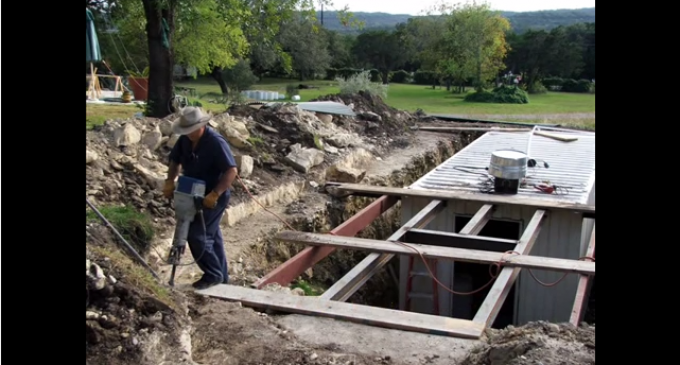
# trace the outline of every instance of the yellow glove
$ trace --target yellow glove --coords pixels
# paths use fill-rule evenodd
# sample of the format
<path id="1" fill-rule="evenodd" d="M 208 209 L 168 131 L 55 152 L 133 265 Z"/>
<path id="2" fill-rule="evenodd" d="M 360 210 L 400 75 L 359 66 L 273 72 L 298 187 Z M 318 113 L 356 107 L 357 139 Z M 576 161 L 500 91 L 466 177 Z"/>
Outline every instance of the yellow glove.
<path id="1" fill-rule="evenodd" d="M 219 194 L 214 191 L 211 191 L 203 200 L 203 205 L 205 208 L 212 209 L 217 205 L 217 201 L 219 197 Z"/>
<path id="2" fill-rule="evenodd" d="M 174 181 L 170 180 L 166 180 L 164 184 L 163 191 L 163 195 L 168 199 L 172 198 L 174 193 L 175 187 Z"/>

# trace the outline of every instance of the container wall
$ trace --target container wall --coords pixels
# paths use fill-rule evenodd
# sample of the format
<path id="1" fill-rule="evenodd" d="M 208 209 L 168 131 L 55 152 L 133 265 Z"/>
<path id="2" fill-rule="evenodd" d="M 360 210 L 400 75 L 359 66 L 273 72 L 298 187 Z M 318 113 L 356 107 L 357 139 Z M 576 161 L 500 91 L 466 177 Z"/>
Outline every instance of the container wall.
<path id="1" fill-rule="evenodd" d="M 412 298 L 410 308 L 406 309 L 406 291 L 408 278 L 409 256 L 401 254 L 400 259 L 400 291 L 400 309 L 429 314 L 433 314 L 433 304 L 431 299 Z M 432 295 L 435 285 L 437 285 L 439 301 L 439 314 L 445 316 L 451 316 L 451 297 L 449 292 L 445 289 L 434 283 L 431 277 L 427 276 L 417 276 L 413 278 L 412 287 L 414 292 Z M 401 225 L 405 224 L 415 215 L 428 205 L 431 200 L 408 197 L 403 197 L 401 206 L 402 218 Z M 437 279 L 447 287 L 451 287 L 453 280 L 453 262 L 449 261 L 439 260 L 436 266 Z M 423 229 L 429 229 L 447 231 L 453 231 L 453 219 L 450 219 L 445 209 L 431 222 Z M 414 256 L 414 262 L 413 271 L 426 272 L 427 270 L 419 256 Z M 434 267 L 430 266 L 431 270 L 434 271 Z"/>
<path id="2" fill-rule="evenodd" d="M 516 296 L 505 300 L 515 300 L 515 323 L 520 325 L 529 321 L 546 320 L 555 322 L 568 321 L 572 307 L 578 279 L 577 275 L 570 275 L 554 287 L 545 287 L 536 282 L 527 270 L 522 270 L 516 284 Z M 530 254 L 538 256 L 574 259 L 581 257 L 581 243 L 582 223 L 579 215 L 569 212 L 560 212 L 556 211 L 549 214 L 542 226 L 541 232 Z M 455 232 L 455 215 L 472 216 L 482 207 L 482 203 L 450 201 L 445 209 L 425 228 L 448 232 Z M 471 306 L 466 302 L 472 299 L 465 296 L 455 296 L 443 288 L 439 288 L 440 314 L 445 316 L 468 317 L 471 313 L 463 313 Z M 499 206 L 491 219 L 519 221 L 523 230 L 535 212 L 534 208 L 516 206 Z M 439 281 L 451 287 L 451 283 L 455 282 L 454 291 L 470 291 L 478 288 L 468 287 L 470 282 L 461 277 L 454 281 L 454 263 L 450 261 L 439 261 L 437 273 Z M 429 203 L 428 199 L 405 198 L 402 202 L 402 225 Z M 408 269 L 408 257 L 400 257 L 400 309 L 405 310 L 405 298 Z M 432 304 L 429 300 L 412 299 L 410 310 L 423 313 L 431 313 Z M 424 293 L 432 293 L 432 279 L 425 277 L 419 280 L 414 278 L 413 286 L 416 291 Z M 553 282 L 562 276 L 558 273 L 534 270 L 534 275 L 543 282 Z M 424 270 L 421 260 L 417 257 L 414 270 Z"/>

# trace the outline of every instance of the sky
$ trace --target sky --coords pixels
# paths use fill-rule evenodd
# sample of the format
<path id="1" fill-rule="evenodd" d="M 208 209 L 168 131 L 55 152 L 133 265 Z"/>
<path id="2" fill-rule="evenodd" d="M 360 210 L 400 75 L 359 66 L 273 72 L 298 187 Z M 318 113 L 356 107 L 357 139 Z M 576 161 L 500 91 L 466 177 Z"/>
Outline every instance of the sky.
<path id="1" fill-rule="evenodd" d="M 379 12 L 395 14 L 404 14 L 417 15 L 421 12 L 440 2 L 439 0 L 418 0 L 414 1 L 410 0 L 332 0 L 335 9 L 340 9 L 345 5 L 349 6 L 350 11 L 357 12 Z M 595 0 L 487 0 L 493 9 L 507 11 L 530 11 L 545 10 L 586 8 L 595 7 Z M 462 2 L 456 0 L 448 0 L 447 3 L 451 3 Z"/>

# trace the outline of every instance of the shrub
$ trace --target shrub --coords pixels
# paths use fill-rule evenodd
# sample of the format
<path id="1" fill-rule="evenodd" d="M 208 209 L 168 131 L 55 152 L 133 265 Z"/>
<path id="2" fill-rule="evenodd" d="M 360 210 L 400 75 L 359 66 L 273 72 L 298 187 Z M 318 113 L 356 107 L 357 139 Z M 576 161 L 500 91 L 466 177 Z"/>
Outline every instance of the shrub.
<path id="1" fill-rule="evenodd" d="M 410 73 L 404 70 L 399 70 L 392 73 L 389 81 L 395 83 L 410 83 L 414 80 Z"/>
<path id="2" fill-rule="evenodd" d="M 547 89 L 543 84 L 539 82 L 535 82 L 527 87 L 527 92 L 530 94 L 542 94 L 547 93 Z"/>
<path id="3" fill-rule="evenodd" d="M 553 90 L 551 89 L 556 89 L 555 88 L 559 90 L 563 85 L 564 81 L 562 78 L 556 77 L 547 77 L 542 80 L 542 84 L 547 88 Z"/>
<path id="4" fill-rule="evenodd" d="M 223 79 L 227 84 L 229 88 L 237 93 L 246 90 L 256 83 L 258 80 L 257 76 L 253 73 L 248 62 L 240 59 L 236 64 L 229 69 L 223 71 L 222 75 Z"/>
<path id="5" fill-rule="evenodd" d="M 439 84 L 438 79 L 438 77 L 436 73 L 431 71 L 422 71 L 418 70 L 420 71 L 415 72 L 413 79 L 414 79 L 414 83 L 420 85 L 434 85 Z"/>
<path id="6" fill-rule="evenodd" d="M 380 83 L 371 82 L 371 71 L 364 71 L 360 73 L 346 78 L 340 77 L 336 78 L 341 94 L 349 95 L 358 94 L 361 90 L 371 94 L 379 96 L 384 99 L 387 98 L 388 85 L 384 85 Z"/>
<path id="7" fill-rule="evenodd" d="M 377 69 L 371 69 L 370 71 L 369 69 L 371 80 L 371 82 L 383 82 L 382 77 L 380 73 Z"/>
<path id="8" fill-rule="evenodd" d="M 473 93 L 466 96 L 464 100 L 467 102 L 492 103 L 511 104 L 528 104 L 528 96 L 526 92 L 518 87 L 502 85 L 502 86 L 496 88 L 491 91 L 486 90 Z"/>
<path id="9" fill-rule="evenodd" d="M 568 79 L 570 80 L 565 80 L 562 86 L 561 91 L 567 92 L 580 93 L 587 93 L 591 91 L 592 85 L 592 81 L 584 79 L 578 80 Z"/>

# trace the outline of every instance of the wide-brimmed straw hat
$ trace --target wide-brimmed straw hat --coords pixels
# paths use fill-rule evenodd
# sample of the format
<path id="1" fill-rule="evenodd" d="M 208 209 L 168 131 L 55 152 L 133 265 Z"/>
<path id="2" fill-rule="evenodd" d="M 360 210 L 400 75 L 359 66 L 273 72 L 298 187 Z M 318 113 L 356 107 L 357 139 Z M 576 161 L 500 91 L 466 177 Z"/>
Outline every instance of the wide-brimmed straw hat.
<path id="1" fill-rule="evenodd" d="M 195 131 L 208 124 L 212 117 L 211 115 L 205 113 L 198 107 L 189 106 L 180 110 L 180 117 L 174 121 L 172 127 L 173 133 L 181 135 L 186 135 Z"/>

